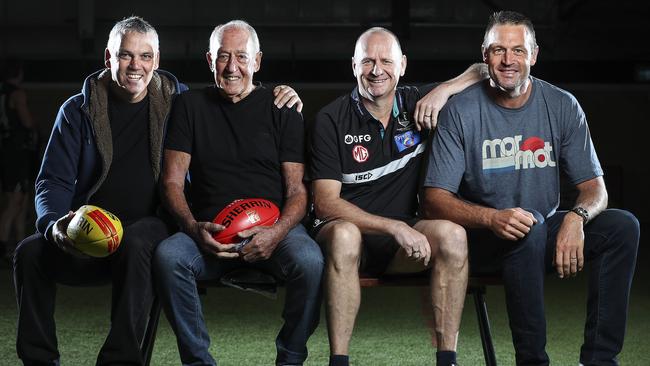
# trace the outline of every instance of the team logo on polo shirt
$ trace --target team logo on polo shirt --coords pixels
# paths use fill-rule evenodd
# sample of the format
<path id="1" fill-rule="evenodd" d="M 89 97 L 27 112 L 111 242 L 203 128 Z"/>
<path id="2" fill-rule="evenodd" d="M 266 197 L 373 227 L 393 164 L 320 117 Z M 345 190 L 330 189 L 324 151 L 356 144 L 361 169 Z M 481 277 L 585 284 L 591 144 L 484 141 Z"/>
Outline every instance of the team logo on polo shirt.
<path id="1" fill-rule="evenodd" d="M 393 136 L 399 152 L 401 152 L 415 145 L 420 143 L 420 134 L 416 131 L 410 130 L 401 134 Z"/>
<path id="2" fill-rule="evenodd" d="M 354 159 L 355 160 L 359 163 L 361 163 L 365 162 L 369 158 L 369 154 L 368 150 L 364 147 L 360 145 L 357 145 L 353 147 L 352 151 L 352 155 Z"/>

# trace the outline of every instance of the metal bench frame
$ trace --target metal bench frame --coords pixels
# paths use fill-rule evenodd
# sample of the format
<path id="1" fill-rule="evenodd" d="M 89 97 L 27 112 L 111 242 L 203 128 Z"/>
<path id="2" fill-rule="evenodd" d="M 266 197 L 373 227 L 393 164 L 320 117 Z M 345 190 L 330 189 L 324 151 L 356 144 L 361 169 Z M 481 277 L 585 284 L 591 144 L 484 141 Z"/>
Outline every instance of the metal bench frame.
<path id="1" fill-rule="evenodd" d="M 496 366 L 497 364 L 488 315 L 487 306 L 485 299 L 486 287 L 493 285 L 502 285 L 500 277 L 470 277 L 468 284 L 467 294 L 473 297 L 475 307 L 486 366 Z M 383 286 L 429 286 L 429 276 L 417 275 L 419 276 L 395 276 L 373 277 L 360 277 L 360 287 L 365 288 Z M 160 316 L 161 308 L 159 301 L 155 297 L 150 314 L 149 321 L 141 346 L 145 366 L 149 366 L 154 346 L 157 328 Z M 204 294 L 207 287 L 219 287 L 223 286 L 219 281 L 198 281 L 197 286 Z"/>

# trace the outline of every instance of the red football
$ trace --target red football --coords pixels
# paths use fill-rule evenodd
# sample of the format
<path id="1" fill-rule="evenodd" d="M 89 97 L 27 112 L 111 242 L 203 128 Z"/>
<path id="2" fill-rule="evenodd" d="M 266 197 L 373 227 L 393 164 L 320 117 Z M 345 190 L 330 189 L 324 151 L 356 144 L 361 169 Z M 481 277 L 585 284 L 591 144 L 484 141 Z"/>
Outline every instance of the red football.
<path id="1" fill-rule="evenodd" d="M 260 198 L 250 198 L 248 199 L 239 199 L 234 201 L 221 210 L 214 219 L 213 223 L 222 225 L 226 228 L 213 236 L 216 241 L 226 244 L 236 243 L 241 241 L 237 234 L 242 231 L 257 226 L 273 226 L 280 216 L 280 210 L 274 203 L 268 200 Z"/>

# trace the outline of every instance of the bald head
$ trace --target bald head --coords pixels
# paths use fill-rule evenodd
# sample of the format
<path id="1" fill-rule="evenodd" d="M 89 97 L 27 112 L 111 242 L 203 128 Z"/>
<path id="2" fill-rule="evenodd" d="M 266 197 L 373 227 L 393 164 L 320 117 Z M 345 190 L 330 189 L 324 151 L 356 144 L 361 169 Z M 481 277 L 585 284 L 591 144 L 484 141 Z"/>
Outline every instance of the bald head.
<path id="1" fill-rule="evenodd" d="M 356 42 L 354 57 L 352 59 L 352 66 L 354 74 L 357 79 L 359 93 L 364 100 L 376 103 L 391 103 L 400 77 L 404 75 L 406 67 L 406 58 L 403 54 L 397 37 L 387 29 L 376 27 L 363 32 Z"/>
<path id="2" fill-rule="evenodd" d="M 400 58 L 403 54 L 400 43 L 397 37 L 394 33 L 387 29 L 382 27 L 374 27 L 367 30 L 360 35 L 357 40 L 355 46 L 354 56 L 353 56 L 356 60 L 360 60 L 367 49 L 369 42 L 368 42 L 370 38 L 376 39 L 381 38 L 390 38 L 392 41 L 392 51 L 395 52 L 396 59 Z"/>

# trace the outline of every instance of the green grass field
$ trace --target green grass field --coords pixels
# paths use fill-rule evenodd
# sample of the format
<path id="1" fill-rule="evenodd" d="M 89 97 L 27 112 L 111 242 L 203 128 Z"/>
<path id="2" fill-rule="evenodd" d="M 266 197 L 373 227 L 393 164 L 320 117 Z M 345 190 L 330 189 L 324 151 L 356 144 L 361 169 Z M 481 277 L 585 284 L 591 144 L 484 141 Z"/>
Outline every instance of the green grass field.
<path id="1" fill-rule="evenodd" d="M 426 324 L 428 316 L 422 312 L 422 289 L 413 287 L 401 288 L 364 288 L 362 305 L 351 346 L 351 358 L 354 365 L 434 365 L 434 352 Z M 222 366 L 272 365 L 275 357 L 274 338 L 281 324 L 282 295 L 274 301 L 255 294 L 224 288 L 212 288 L 204 298 L 204 309 L 212 340 L 211 352 Z M 59 287 L 56 316 L 62 365 L 92 365 L 109 327 L 110 287 L 90 288 Z M 548 351 L 554 365 L 577 365 L 584 318 L 586 275 L 567 281 L 547 277 Z M 650 291 L 648 271 L 640 268 L 635 279 L 630 307 L 630 318 L 624 350 L 620 357 L 621 365 L 650 365 L 648 332 L 650 328 Z M 9 270 L 2 269 L 0 276 L 0 365 L 20 365 L 15 353 L 16 306 Z M 488 306 L 498 361 L 502 365 L 514 365 L 514 358 L 505 311 L 503 290 L 499 287 L 489 287 L 487 296 Z M 465 306 L 458 349 L 460 365 L 483 365 L 483 357 L 473 302 L 468 297 Z M 151 365 L 180 365 L 174 336 L 165 318 L 160 323 Z M 305 365 L 327 365 L 328 347 L 324 316 L 319 327 L 309 342 L 310 355 Z"/>

